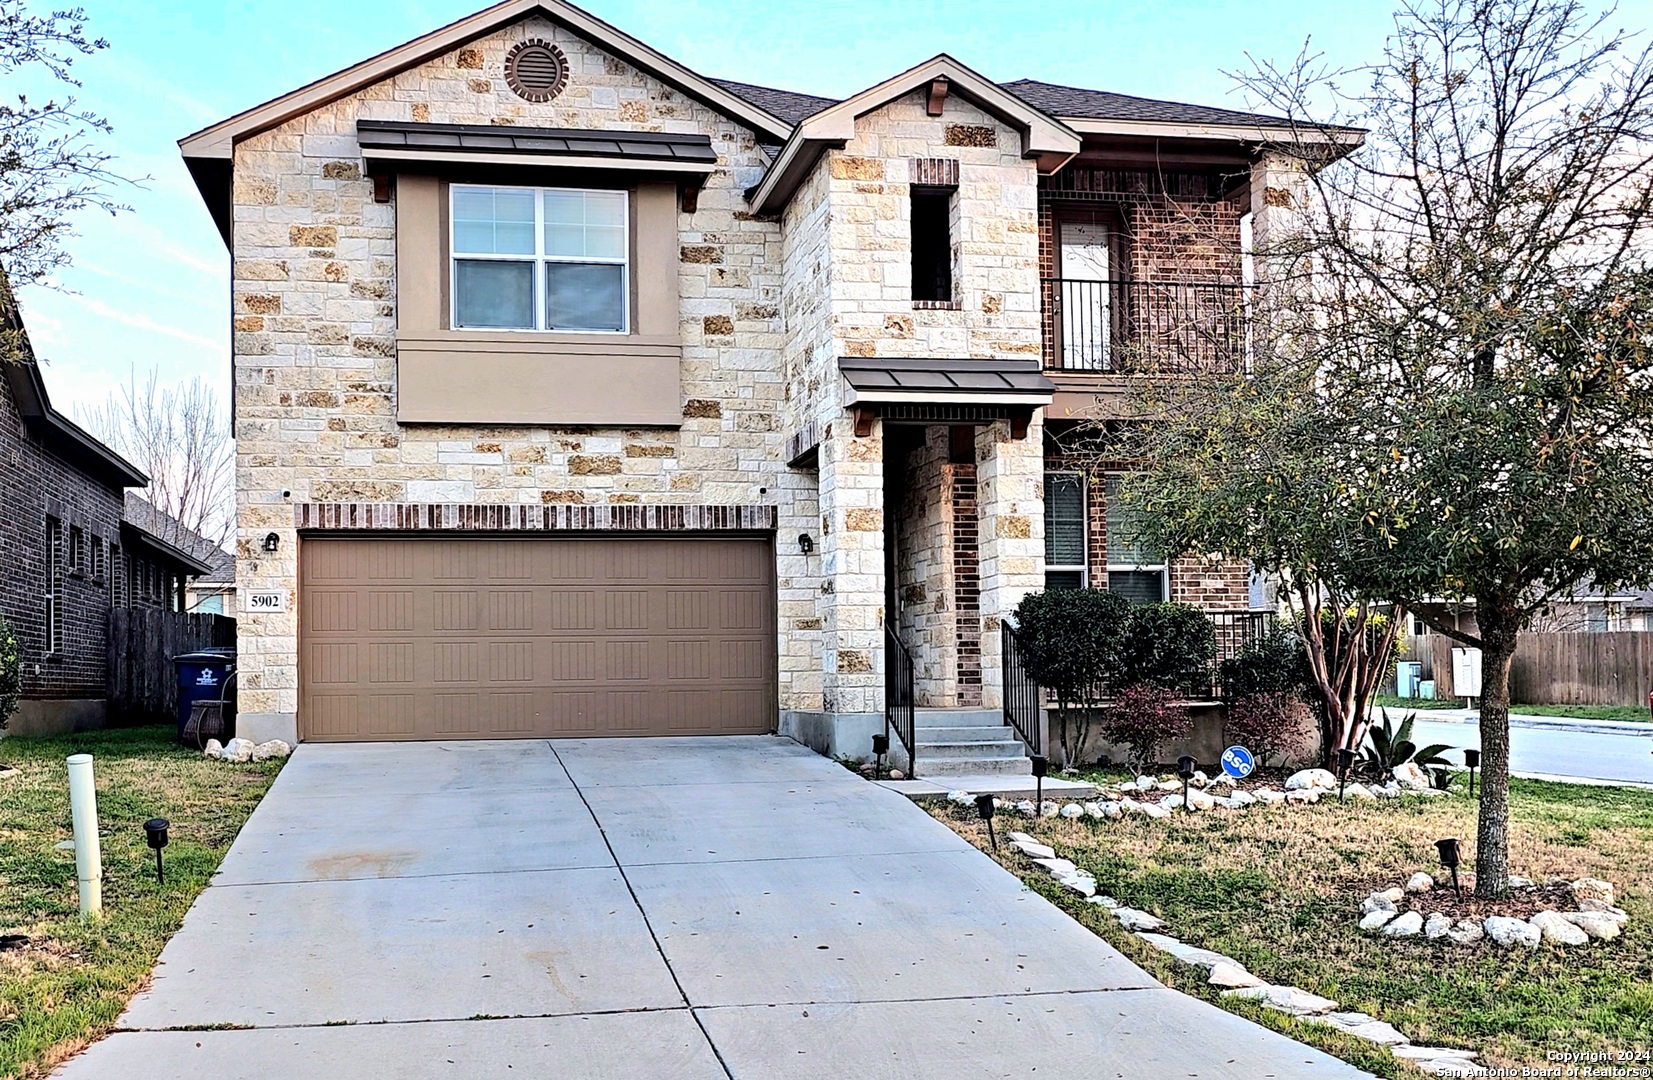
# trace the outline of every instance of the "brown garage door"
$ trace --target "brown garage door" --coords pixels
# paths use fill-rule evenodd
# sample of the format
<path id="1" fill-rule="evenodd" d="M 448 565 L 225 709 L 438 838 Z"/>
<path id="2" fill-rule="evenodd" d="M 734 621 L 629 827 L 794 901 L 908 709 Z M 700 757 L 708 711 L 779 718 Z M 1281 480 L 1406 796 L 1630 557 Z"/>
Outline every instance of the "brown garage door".
<path id="1" fill-rule="evenodd" d="M 300 725 L 304 739 L 328 741 L 763 733 L 775 728 L 776 647 L 773 560 L 768 540 L 742 538 L 304 539 L 301 550 Z"/>

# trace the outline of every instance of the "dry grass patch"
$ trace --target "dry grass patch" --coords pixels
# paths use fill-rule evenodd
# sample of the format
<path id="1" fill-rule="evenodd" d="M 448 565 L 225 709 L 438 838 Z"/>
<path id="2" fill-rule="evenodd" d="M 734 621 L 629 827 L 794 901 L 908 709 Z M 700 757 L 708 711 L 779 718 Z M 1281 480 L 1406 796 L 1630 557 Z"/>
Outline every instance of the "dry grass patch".
<path id="1" fill-rule="evenodd" d="M 1166 919 L 1167 931 L 1189 943 L 1231 955 L 1263 979 L 1297 986 L 1387 1020 L 1417 1043 L 1477 1048 L 1488 1065 L 1545 1066 L 1548 1051 L 1653 1051 L 1653 792 L 1515 780 L 1511 782 L 1512 871 L 1534 878 L 1594 876 L 1614 882 L 1631 921 L 1620 940 L 1563 950 L 1548 943 L 1536 952 L 1368 937 L 1356 930 L 1359 902 L 1374 886 L 1398 884 L 1416 870 L 1437 870 L 1435 839 L 1457 835 L 1472 858 L 1476 807 L 1460 793 L 1451 798 L 1317 804 L 1309 807 L 1262 806 L 1154 821 L 1134 816 L 1116 820 L 1000 818 L 1000 832 L 1022 828 L 1096 876 L 1099 891 Z M 1004 848 L 1000 861 L 1172 986 L 1217 1001 L 1198 970 L 1181 965 L 1120 929 L 1100 908 L 1077 901 L 1019 855 Z M 1380 1049 L 1246 1005 L 1226 1000 L 1223 1004 L 1383 1075 L 1412 1075 Z M 961 808 L 938 804 L 930 810 L 979 847 L 987 848 L 986 828 Z"/>
<path id="2" fill-rule="evenodd" d="M 173 730 L 163 726 L 84 733 L 60 738 L 8 738 L 0 741 L 0 761 L 17 767 L 18 773 L 0 780 L 0 933 L 23 933 L 31 939 L 23 947 L 0 952 L 0 1078 L 37 1077 L 108 1029 L 147 977 L 160 951 L 214 871 L 237 832 L 281 768 L 281 761 L 230 766 L 172 746 Z M 72 837 L 65 757 L 82 752 L 95 755 L 104 873 L 104 919 L 88 922 L 79 918 L 73 854 L 55 850 L 56 843 Z M 164 889 L 155 883 L 153 854 L 146 846 L 141 822 L 152 816 L 166 816 L 172 823 Z"/>

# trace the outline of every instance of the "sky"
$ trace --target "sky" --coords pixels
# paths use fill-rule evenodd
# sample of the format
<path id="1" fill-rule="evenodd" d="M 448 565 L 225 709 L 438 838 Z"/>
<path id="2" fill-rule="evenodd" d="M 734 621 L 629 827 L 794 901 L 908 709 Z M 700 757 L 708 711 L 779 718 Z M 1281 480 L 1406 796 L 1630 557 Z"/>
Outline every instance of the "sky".
<path id="1" fill-rule="evenodd" d="M 121 174 L 144 179 L 117 194 L 133 209 L 116 217 L 83 213 L 68 244 L 75 264 L 60 275 L 59 289 L 28 287 L 19 298 L 55 406 L 69 414 L 102 403 L 114 388 L 157 369 L 164 383 L 206 377 L 227 399 L 229 372 L 229 259 L 176 150 L 178 138 L 478 10 L 480 0 L 240 0 L 227 2 L 84 0 L 89 32 L 110 41 L 110 48 L 76 64 L 79 104 L 109 118 L 115 131 L 103 141 Z M 1391 24 L 1392 0 L 1277 0 L 1267 3 L 1214 0 L 1108 0 L 1076 6 L 1072 0 L 822 0 L 731 3 L 726 0 L 589 0 L 587 10 L 703 74 L 830 96 L 845 97 L 943 51 L 998 81 L 1027 78 L 1181 101 L 1241 108 L 1248 104 L 1226 72 L 1246 67 L 1247 55 L 1288 62 L 1307 42 L 1334 63 L 1354 65 L 1377 56 Z M 1636 31 L 1653 24 L 1653 0 L 1620 4 L 1617 23 Z"/>

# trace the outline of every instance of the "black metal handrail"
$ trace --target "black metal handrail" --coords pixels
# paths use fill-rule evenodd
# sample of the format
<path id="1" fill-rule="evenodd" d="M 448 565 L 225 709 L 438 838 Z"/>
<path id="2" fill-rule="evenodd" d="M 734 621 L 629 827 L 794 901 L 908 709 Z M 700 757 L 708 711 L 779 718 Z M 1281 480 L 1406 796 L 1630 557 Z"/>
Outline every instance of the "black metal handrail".
<path id="1" fill-rule="evenodd" d="M 885 630 L 886 657 L 885 670 L 885 735 L 887 739 L 892 729 L 909 755 L 908 776 L 916 776 L 915 699 L 915 677 L 912 657 L 894 629 L 886 623 Z"/>
<path id="2" fill-rule="evenodd" d="M 1234 611 L 1214 611 L 1206 613 L 1213 625 L 1216 648 L 1215 660 L 1213 665 L 1211 695 L 1212 699 L 1223 698 L 1222 671 L 1223 661 L 1237 657 L 1249 646 L 1264 637 L 1277 618 L 1273 612 L 1265 610 L 1238 610 Z"/>
<path id="3" fill-rule="evenodd" d="M 1043 754 L 1042 695 L 1041 687 L 1027 671 L 1020 655 L 1019 644 L 1014 628 L 1007 622 L 1001 622 L 1002 702 L 1005 721 L 1018 735 L 1027 747 L 1030 754 Z"/>
<path id="4" fill-rule="evenodd" d="M 1236 374 L 1247 370 L 1247 287 L 1237 282 L 1050 279 L 1042 281 L 1044 305 L 1050 317 L 1045 366 L 1054 370 L 1103 373 Z"/>

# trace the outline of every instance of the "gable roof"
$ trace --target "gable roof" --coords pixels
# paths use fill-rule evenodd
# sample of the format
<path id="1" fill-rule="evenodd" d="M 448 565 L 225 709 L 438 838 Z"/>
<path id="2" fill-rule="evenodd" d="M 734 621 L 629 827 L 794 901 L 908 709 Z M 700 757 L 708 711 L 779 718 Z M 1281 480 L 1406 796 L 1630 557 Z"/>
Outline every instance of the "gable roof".
<path id="1" fill-rule="evenodd" d="M 55 409 L 52 405 L 18 306 L 2 267 L 0 270 L 0 331 L 16 343 L 16 356 L 9 358 L 0 355 L 0 370 L 9 383 L 18 411 L 26 424 L 33 428 L 46 448 L 87 475 L 115 488 L 146 486 L 150 480 L 141 470 Z"/>
<path id="2" fill-rule="evenodd" d="M 503 0 L 493 6 L 233 116 L 178 140 L 188 168 L 227 244 L 232 234 L 230 166 L 234 144 L 531 16 L 541 15 L 724 115 L 747 126 L 762 138 L 782 141 L 790 134 L 792 125 L 763 106 L 694 71 L 564 0 Z"/>
<path id="3" fill-rule="evenodd" d="M 122 523 L 126 527 L 129 539 L 134 536 L 155 553 L 184 567 L 190 575 L 204 574 L 211 570 L 214 553 L 223 553 L 221 549 L 134 491 L 125 493 Z"/>
<path id="4" fill-rule="evenodd" d="M 938 83 L 944 85 L 946 94 L 960 96 L 1020 132 L 1023 157 L 1037 157 L 1050 164 L 1044 171 L 1054 171 L 1081 150 L 1081 136 L 1067 125 L 1029 104 L 945 53 L 816 112 L 799 122 L 760 183 L 747 196 L 757 213 L 774 213 L 780 209 L 828 146 L 842 146 L 855 136 L 855 119 L 898 98 Z"/>
<path id="5" fill-rule="evenodd" d="M 735 95 L 763 108 L 791 124 L 795 125 L 810 116 L 836 103 L 839 99 L 723 79 L 713 79 L 713 81 Z"/>

